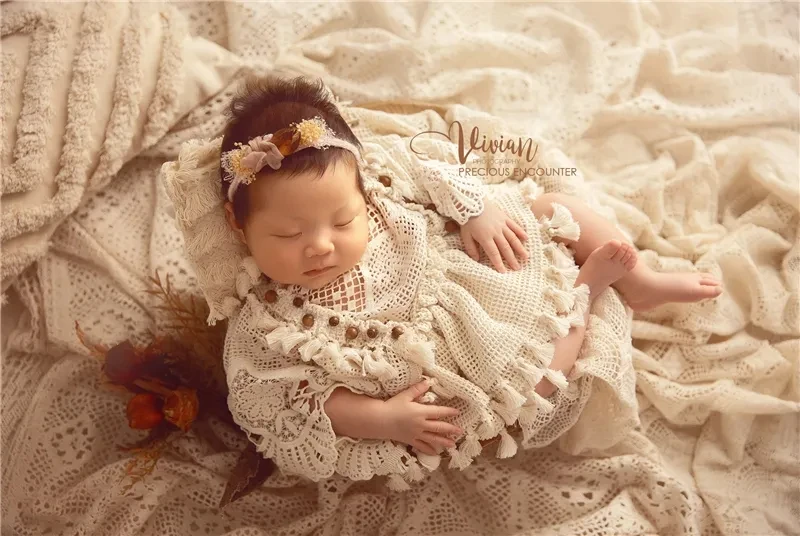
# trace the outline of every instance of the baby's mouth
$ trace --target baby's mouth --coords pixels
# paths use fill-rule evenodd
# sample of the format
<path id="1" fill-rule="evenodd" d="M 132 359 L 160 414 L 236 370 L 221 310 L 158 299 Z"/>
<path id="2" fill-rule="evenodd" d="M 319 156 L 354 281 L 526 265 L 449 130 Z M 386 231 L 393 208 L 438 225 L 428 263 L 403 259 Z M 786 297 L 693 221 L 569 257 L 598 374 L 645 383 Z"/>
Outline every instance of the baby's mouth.
<path id="1" fill-rule="evenodd" d="M 304 275 L 311 277 L 315 277 L 327 272 L 333 268 L 334 267 L 330 266 L 324 268 L 311 270 L 304 272 Z"/>

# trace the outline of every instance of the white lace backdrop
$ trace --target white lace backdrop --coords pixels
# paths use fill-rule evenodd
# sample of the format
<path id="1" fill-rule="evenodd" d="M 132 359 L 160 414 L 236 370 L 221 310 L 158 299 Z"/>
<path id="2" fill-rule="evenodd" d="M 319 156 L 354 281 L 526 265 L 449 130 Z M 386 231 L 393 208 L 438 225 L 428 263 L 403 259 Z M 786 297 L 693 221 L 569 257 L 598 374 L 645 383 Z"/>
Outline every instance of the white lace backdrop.
<path id="1" fill-rule="evenodd" d="M 318 534 L 480 535 L 485 534 L 723 534 L 727 536 L 800 533 L 800 341 L 798 283 L 800 274 L 798 156 L 798 12 L 795 3 L 583 3 L 579 4 L 185 3 L 176 5 L 195 33 L 228 48 L 251 67 L 323 76 L 339 98 L 372 110 L 356 133 L 367 138 L 376 124 L 382 132 L 415 133 L 441 121 L 459 119 L 488 131 L 535 136 L 559 144 L 582 171 L 582 177 L 543 185 L 579 194 L 620 225 L 642 251 L 641 260 L 660 270 L 710 270 L 725 281 L 726 295 L 710 303 L 666 306 L 632 318 L 633 364 L 637 378 L 638 420 L 616 445 L 600 444 L 590 417 L 616 409 L 588 405 L 582 423 L 551 446 L 499 461 L 489 453 L 464 472 L 443 470 L 405 494 L 391 492 L 378 482 L 349 482 L 338 477 L 316 485 L 281 475 L 222 513 L 215 509 L 242 440 L 221 426 L 216 429 L 228 450 L 218 450 L 192 433 L 179 443 L 177 455 L 161 461 L 149 480 L 124 497 L 117 486 L 126 458 L 113 446 L 141 437 L 124 423 L 124 398 L 100 388 L 100 371 L 73 335 L 76 319 L 94 339 L 110 343 L 144 332 L 157 319 L 141 280 L 156 269 L 170 272 L 181 287 L 193 288 L 157 175 L 161 163 L 175 156 L 182 140 L 216 133 L 230 88 L 192 111 L 156 145 L 127 164 L 105 188 L 89 195 L 55 231 L 47 255 L 15 280 L 7 297 L 25 310 L 4 352 L 2 365 L 3 529 L 11 534 L 283 535 Z M 4 308 L 4 323 L 14 321 Z"/>

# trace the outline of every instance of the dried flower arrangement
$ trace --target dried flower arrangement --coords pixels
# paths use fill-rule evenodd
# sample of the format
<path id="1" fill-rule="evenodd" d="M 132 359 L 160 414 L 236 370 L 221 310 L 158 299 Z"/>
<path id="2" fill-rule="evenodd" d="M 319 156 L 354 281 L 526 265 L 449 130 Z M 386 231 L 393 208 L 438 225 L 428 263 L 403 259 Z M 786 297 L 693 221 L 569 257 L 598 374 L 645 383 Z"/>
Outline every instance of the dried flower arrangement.
<path id="1" fill-rule="evenodd" d="M 187 297 L 172 287 L 168 275 L 163 282 L 157 271 L 150 279 L 147 293 L 157 297 L 161 303 L 156 307 L 165 312 L 168 320 L 164 325 L 160 325 L 147 346 L 138 348 L 129 341 L 124 341 L 112 347 L 91 343 L 76 321 L 76 333 L 81 342 L 102 364 L 102 371 L 108 382 L 128 394 L 133 393 L 125 409 L 129 428 L 148 431 L 147 436 L 134 444 L 119 447 L 132 455 L 122 479 L 128 479 L 126 491 L 152 473 L 158 462 L 176 438 L 192 429 L 201 434 L 208 418 L 214 417 L 238 430 L 227 407 L 227 386 L 222 361 L 225 332 L 225 323 L 209 326 L 204 322 L 209 312 L 206 303 L 191 296 Z M 220 508 L 242 497 L 264 482 L 274 469 L 274 463 L 256 452 L 254 445 L 248 441 L 227 484 L 220 503 Z"/>

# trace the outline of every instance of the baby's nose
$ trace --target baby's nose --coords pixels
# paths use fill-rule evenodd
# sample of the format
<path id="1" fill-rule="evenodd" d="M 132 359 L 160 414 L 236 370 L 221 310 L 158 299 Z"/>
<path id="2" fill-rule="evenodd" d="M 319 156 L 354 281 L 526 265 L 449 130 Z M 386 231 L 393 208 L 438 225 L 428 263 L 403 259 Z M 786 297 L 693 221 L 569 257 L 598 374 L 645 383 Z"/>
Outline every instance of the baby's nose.
<path id="1" fill-rule="evenodd" d="M 325 255 L 334 251 L 334 244 L 329 238 L 325 237 L 318 237 L 310 243 L 307 249 L 307 254 L 309 257 Z"/>

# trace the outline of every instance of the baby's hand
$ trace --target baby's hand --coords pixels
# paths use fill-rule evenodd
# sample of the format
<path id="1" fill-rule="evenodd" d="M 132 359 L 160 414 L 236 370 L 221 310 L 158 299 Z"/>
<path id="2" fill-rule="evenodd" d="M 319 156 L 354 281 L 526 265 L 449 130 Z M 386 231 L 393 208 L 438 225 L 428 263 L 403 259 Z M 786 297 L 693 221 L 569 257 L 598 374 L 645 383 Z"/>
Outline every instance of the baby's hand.
<path id="1" fill-rule="evenodd" d="M 522 243 L 527 240 L 527 236 L 522 228 L 493 203 L 487 200 L 481 214 L 468 220 L 461 228 L 461 237 L 467 254 L 473 259 L 478 261 L 480 257 L 477 244 L 481 246 L 496 269 L 502 273 L 507 272 L 502 259 L 504 258 L 512 269 L 517 270 L 521 267 L 516 256 L 520 257 L 523 262 L 529 257 Z"/>
<path id="2" fill-rule="evenodd" d="M 431 385 L 427 380 L 418 383 L 401 392 L 384 402 L 383 415 L 385 426 L 384 437 L 393 440 L 410 445 L 423 453 L 433 455 L 438 454 L 442 449 L 455 447 L 455 442 L 447 436 L 451 435 L 459 436 L 463 434 L 463 430 L 456 426 L 438 419 L 459 415 L 457 409 L 445 406 L 437 406 L 418 403 L 416 400 L 426 393 Z"/>

